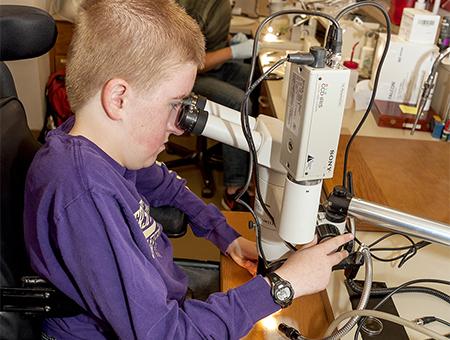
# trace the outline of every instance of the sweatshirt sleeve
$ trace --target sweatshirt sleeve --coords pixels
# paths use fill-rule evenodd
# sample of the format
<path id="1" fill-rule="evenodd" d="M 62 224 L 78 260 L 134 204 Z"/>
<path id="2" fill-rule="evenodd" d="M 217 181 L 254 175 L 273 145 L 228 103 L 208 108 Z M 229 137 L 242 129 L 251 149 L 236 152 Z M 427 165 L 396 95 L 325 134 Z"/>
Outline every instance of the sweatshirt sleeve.
<path id="1" fill-rule="evenodd" d="M 280 309 L 272 300 L 269 286 L 261 276 L 257 276 L 244 285 L 224 293 L 212 294 L 206 302 L 195 300 L 181 302 L 172 298 L 158 269 L 162 265 L 168 265 L 166 257 L 150 257 L 142 249 L 148 248 L 144 238 L 140 239 L 132 231 L 132 221 L 127 221 L 121 204 L 108 196 L 92 193 L 88 193 L 71 202 L 56 219 L 57 228 L 51 228 L 50 233 L 55 253 L 40 254 L 32 252 L 33 262 L 46 261 L 41 266 L 37 266 L 40 272 L 65 293 L 86 309 L 94 318 L 105 321 L 120 339 L 237 339 L 245 335 L 258 320 Z M 166 238 L 159 238 L 159 242 L 168 242 Z M 53 269 L 49 272 L 45 271 L 49 268 Z"/>
<path id="2" fill-rule="evenodd" d="M 165 164 L 157 162 L 152 166 L 137 172 L 136 185 L 141 194 L 145 196 L 151 206 L 157 207 L 166 205 L 176 207 L 185 213 L 188 217 L 192 229 L 195 235 L 199 237 L 203 237 L 209 240 L 213 243 L 224 253 L 232 241 L 240 236 L 230 225 L 228 225 L 224 216 L 216 206 L 212 204 L 205 204 L 202 200 L 189 190 L 184 179 L 180 178 L 175 172 L 168 170 Z"/>

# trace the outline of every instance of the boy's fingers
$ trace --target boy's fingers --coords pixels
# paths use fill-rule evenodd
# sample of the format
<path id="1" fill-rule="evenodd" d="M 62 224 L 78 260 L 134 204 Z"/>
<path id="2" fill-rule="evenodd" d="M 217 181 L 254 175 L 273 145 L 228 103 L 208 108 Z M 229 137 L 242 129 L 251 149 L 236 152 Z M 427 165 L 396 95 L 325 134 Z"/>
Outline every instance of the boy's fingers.
<path id="1" fill-rule="evenodd" d="M 303 250 L 311 247 L 316 245 L 318 241 L 317 233 L 314 237 L 314 239 L 310 242 L 302 245 L 297 249 L 299 250 Z"/>
<path id="2" fill-rule="evenodd" d="M 329 254 L 334 251 L 342 245 L 352 240 L 353 239 L 353 235 L 349 233 L 334 237 L 320 244 L 319 243 L 319 247 L 322 247 L 327 254 Z"/>
<path id="3" fill-rule="evenodd" d="M 244 265 L 245 268 L 253 275 L 255 275 L 257 270 L 257 266 L 254 262 L 248 261 L 246 261 Z"/>
<path id="4" fill-rule="evenodd" d="M 347 257 L 348 257 L 349 254 L 348 253 L 346 250 L 342 250 L 344 251 L 337 252 L 330 255 L 329 254 L 330 261 L 333 266 L 339 263 Z"/>

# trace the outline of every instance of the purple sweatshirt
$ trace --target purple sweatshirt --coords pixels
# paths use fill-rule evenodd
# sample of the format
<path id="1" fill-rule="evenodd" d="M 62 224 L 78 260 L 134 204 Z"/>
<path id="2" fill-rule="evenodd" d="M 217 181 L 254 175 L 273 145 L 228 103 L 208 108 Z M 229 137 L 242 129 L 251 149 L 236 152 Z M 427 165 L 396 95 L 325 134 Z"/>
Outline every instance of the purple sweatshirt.
<path id="1" fill-rule="evenodd" d="M 171 244 L 161 227 L 151 216 L 151 207 L 169 205 L 177 207 L 187 215 L 194 234 L 210 240 L 223 252 L 238 235 L 226 222 L 224 217 L 214 205 L 206 205 L 186 187 L 186 183 L 160 163 L 134 172 L 121 166 L 88 139 L 67 134 L 74 122 L 73 118 L 49 134 L 46 144 L 39 150 L 28 173 L 25 195 L 25 237 L 33 269 L 85 309 L 86 313 L 74 317 L 47 319 L 44 323 L 44 334 L 57 339 L 195 339 L 199 338 L 218 339 L 236 339 L 245 335 L 257 321 L 279 309 L 272 299 L 269 286 L 260 275 L 245 284 L 226 293 L 214 293 L 205 301 L 183 299 L 187 290 L 187 277 L 174 262 Z"/>

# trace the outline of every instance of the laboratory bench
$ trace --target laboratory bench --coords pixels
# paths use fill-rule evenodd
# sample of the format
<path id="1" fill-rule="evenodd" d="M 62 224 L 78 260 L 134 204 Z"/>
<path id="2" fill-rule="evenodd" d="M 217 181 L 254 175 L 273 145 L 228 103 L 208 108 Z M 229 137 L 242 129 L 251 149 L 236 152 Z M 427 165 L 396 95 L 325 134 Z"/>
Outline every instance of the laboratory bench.
<path id="1" fill-rule="evenodd" d="M 295 299 L 290 307 L 281 310 L 259 321 L 247 335 L 244 339 L 251 340 L 278 339 L 282 338 L 277 329 L 279 323 L 283 322 L 291 326 L 301 330 L 302 334 L 310 337 L 317 338 L 322 336 L 330 323 L 334 320 L 333 314 L 326 291 L 307 296 L 302 297 Z M 221 290 L 225 292 L 232 288 L 239 286 L 251 279 L 251 276 L 247 270 L 241 267 L 228 257 L 221 254 L 220 261 L 220 278 Z M 252 217 L 250 213 L 244 212 L 229 212 L 225 211 L 224 214 L 228 223 L 232 226 L 244 237 L 251 240 L 255 241 L 255 231 L 249 229 L 248 224 Z"/>
<path id="2" fill-rule="evenodd" d="M 343 271 L 335 271 L 326 290 L 315 294 L 298 298 L 293 301 L 292 305 L 273 314 L 257 322 L 247 335 L 241 339 L 254 340 L 284 339 L 277 329 L 279 323 L 284 323 L 299 330 L 302 335 L 311 338 L 321 338 L 331 322 L 342 313 L 352 310 L 348 292 L 345 285 Z M 450 256 L 450 248 L 439 244 L 431 244 L 421 250 L 400 268 L 396 268 L 398 261 L 389 263 L 373 261 L 374 281 L 385 283 L 389 287 L 395 287 L 403 283 L 414 279 L 425 278 L 441 279 L 450 281 L 450 274 L 448 263 Z M 393 295 L 393 299 L 398 315 L 409 320 L 425 316 L 436 316 L 447 321 L 450 314 L 450 306 L 445 302 L 433 296 L 415 293 Z M 241 285 L 251 279 L 251 275 L 227 256 L 221 254 L 220 261 L 220 285 L 223 292 Z M 255 240 L 255 231 L 249 229 L 248 224 L 253 218 L 248 212 L 224 212 L 227 222 L 231 225 L 243 236 L 251 240 Z M 381 339 L 411 340 L 426 339 L 422 334 L 409 330 L 400 328 L 395 335 L 384 335 Z M 385 233 L 360 231 L 357 234 L 360 240 L 368 244 L 379 238 Z M 383 246 L 390 247 L 407 244 L 397 236 L 383 241 Z M 447 334 L 450 330 L 444 325 L 435 322 L 426 326 L 441 334 Z M 440 290 L 446 294 L 450 294 L 450 286 L 424 283 L 419 285 L 434 288 Z M 364 280 L 364 269 L 363 266 L 355 279 Z M 353 339 L 355 327 L 343 339 L 348 340 Z M 400 254 L 397 252 L 393 254 L 387 253 L 388 257 Z"/>
<path id="3" fill-rule="evenodd" d="M 383 127 L 377 125 L 373 116 L 369 114 L 365 123 L 354 141 L 349 153 L 348 170 L 352 171 L 355 197 L 380 204 L 418 216 L 450 224 L 450 143 L 438 141 L 432 138 L 430 133 L 417 131 L 411 136 L 409 130 Z M 344 312 L 352 309 L 344 281 L 343 271 L 334 272 L 328 290 L 308 297 L 303 297 L 291 307 L 260 321 L 245 339 L 271 339 L 280 336 L 275 329 L 281 321 L 300 329 L 305 336 L 321 336 L 331 321 Z M 389 263 L 374 261 L 374 280 L 385 283 L 389 288 L 417 278 L 435 278 L 450 281 L 450 272 L 449 268 L 450 248 L 439 244 L 431 244 L 421 250 L 401 268 L 396 268 L 398 261 Z M 394 295 L 393 300 L 399 315 L 409 320 L 428 315 L 433 315 L 448 321 L 450 309 L 448 304 L 430 295 L 409 293 Z M 344 114 L 339 145 L 333 178 L 324 180 L 323 191 L 324 196 L 328 195 L 336 185 L 342 185 L 343 162 L 345 146 L 364 112 L 349 109 Z M 282 96 L 282 80 L 265 80 L 263 90 L 267 113 L 280 119 L 284 119 L 285 100 Z M 237 267 L 230 259 L 221 256 L 221 284 L 224 291 L 247 281 L 251 277 L 246 271 Z M 357 222 L 357 237 L 368 245 L 388 231 L 367 223 Z M 244 235 L 253 239 L 254 231 L 249 231 L 247 226 L 250 216 L 240 213 L 226 213 L 227 220 Z M 407 329 L 399 331 L 397 337 L 383 337 L 399 339 L 427 339 L 423 335 Z M 390 247 L 408 244 L 399 235 L 383 241 L 383 246 Z M 442 334 L 450 333 L 450 329 L 437 323 L 426 325 Z M 423 284 L 450 294 L 450 286 Z M 398 256 L 400 252 L 382 254 L 388 257 Z M 358 273 L 357 279 L 363 279 L 364 269 Z M 353 330 L 343 339 L 353 339 Z"/>

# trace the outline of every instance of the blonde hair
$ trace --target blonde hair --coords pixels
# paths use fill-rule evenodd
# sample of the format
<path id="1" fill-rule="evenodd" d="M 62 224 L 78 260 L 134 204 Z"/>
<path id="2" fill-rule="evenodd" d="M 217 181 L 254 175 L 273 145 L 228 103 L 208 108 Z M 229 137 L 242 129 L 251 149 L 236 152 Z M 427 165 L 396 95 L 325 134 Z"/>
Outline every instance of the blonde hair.
<path id="1" fill-rule="evenodd" d="M 205 53 L 203 36 L 196 22 L 179 6 L 172 0 L 86 0 L 81 4 L 68 57 L 66 82 L 68 98 L 74 113 L 100 90 L 107 81 L 113 78 L 122 78 L 140 90 L 149 90 L 155 86 L 178 66 L 185 63 L 193 63 L 199 67 L 203 65 Z"/>

